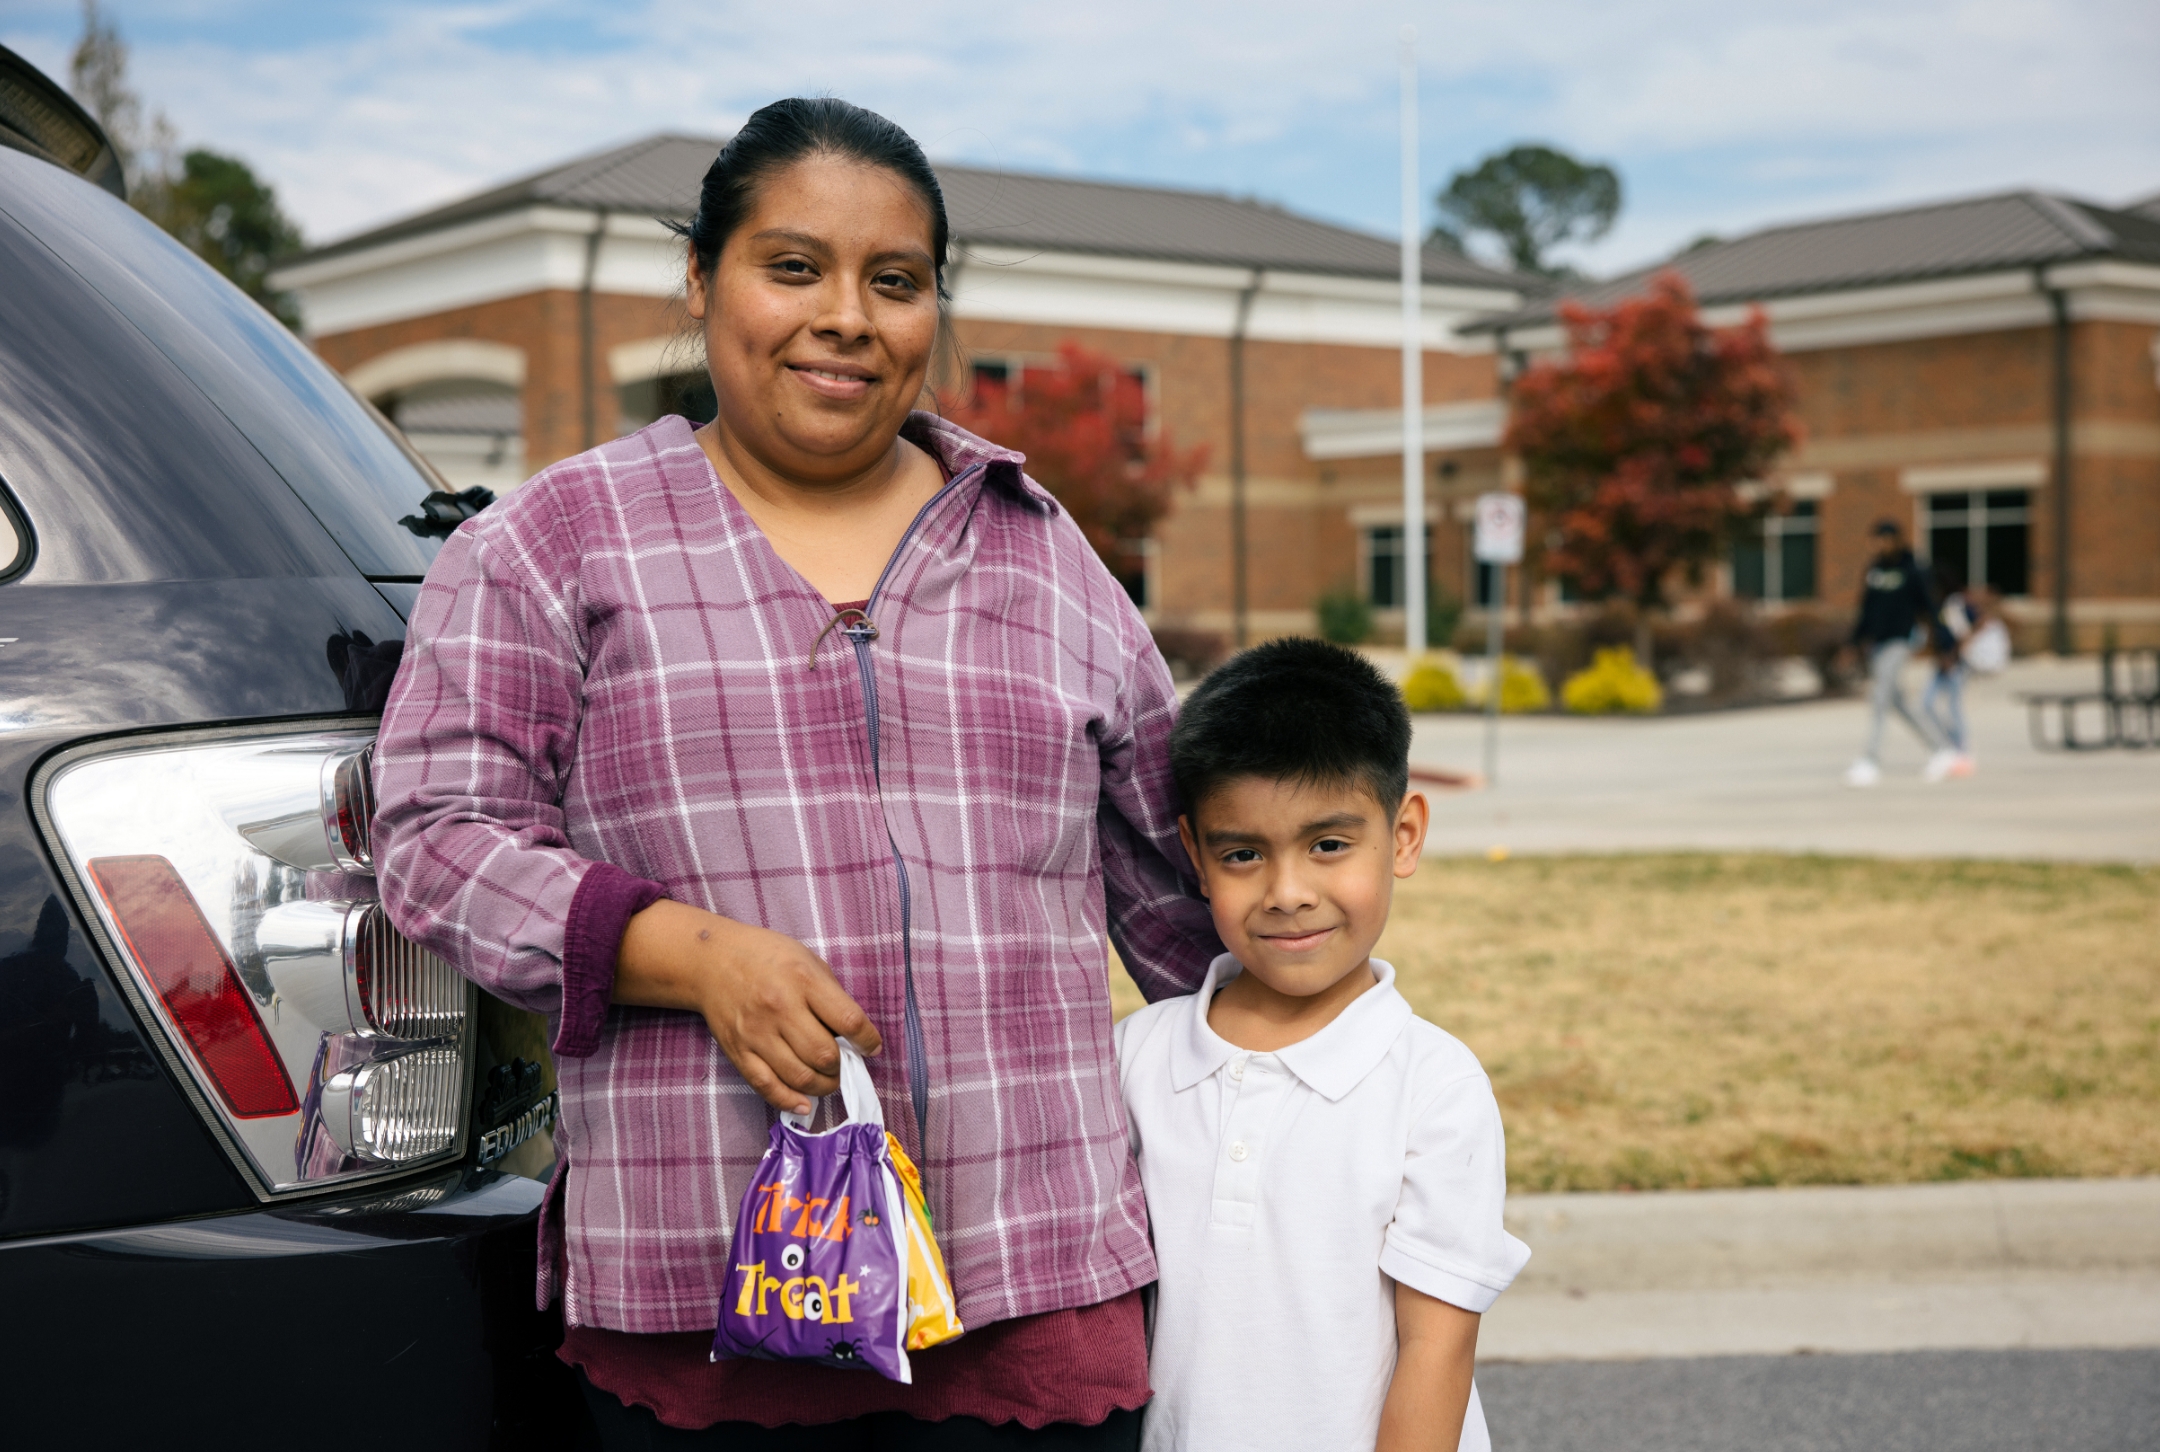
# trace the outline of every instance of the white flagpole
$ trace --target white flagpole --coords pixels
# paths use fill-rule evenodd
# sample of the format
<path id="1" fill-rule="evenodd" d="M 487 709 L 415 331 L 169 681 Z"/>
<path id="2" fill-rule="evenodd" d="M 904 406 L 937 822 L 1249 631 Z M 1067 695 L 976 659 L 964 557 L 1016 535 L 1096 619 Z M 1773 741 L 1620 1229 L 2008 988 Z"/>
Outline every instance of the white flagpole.
<path id="1" fill-rule="evenodd" d="M 1417 98 L 1418 86 L 1414 27 L 1405 25 L 1401 33 L 1401 199 L 1402 397 L 1403 531 L 1401 600 L 1405 609 L 1405 647 L 1412 662 L 1425 651 L 1427 577 L 1422 410 L 1421 203 L 1419 181 Z"/>

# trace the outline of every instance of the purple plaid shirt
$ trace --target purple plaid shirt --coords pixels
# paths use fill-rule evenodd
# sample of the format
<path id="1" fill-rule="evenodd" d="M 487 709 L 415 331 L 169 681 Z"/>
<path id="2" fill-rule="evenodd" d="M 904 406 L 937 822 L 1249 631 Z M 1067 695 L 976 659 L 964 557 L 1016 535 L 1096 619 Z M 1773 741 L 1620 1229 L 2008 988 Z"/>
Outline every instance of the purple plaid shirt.
<path id="1" fill-rule="evenodd" d="M 541 1304 L 561 1289 L 569 1323 L 641 1333 L 710 1329 L 724 1286 L 736 1207 L 766 1143 L 771 1116 L 693 1014 L 609 1005 L 615 956 L 628 915 L 660 894 L 791 935 L 822 956 L 884 1034 L 887 1049 L 871 1066 L 889 1123 L 920 1162 L 964 1320 L 976 1324 L 1104 1301 L 1155 1279 L 1142 1191 L 1129 1154 L 1112 1044 L 1105 929 L 1149 997 L 1193 991 L 1219 947 L 1177 839 L 1166 749 L 1176 698 L 1143 622 L 1072 521 L 1007 452 L 923 413 L 907 434 L 939 457 L 951 482 L 919 514 L 868 604 L 869 625 L 827 631 L 835 610 L 773 552 L 678 417 L 551 467 L 451 536 L 423 586 L 376 753 L 382 898 L 395 924 L 500 998 L 554 1016 L 565 1156 L 542 1219 Z M 927 1076 L 927 1133 L 912 1110 L 905 1004 L 912 972 Z"/>

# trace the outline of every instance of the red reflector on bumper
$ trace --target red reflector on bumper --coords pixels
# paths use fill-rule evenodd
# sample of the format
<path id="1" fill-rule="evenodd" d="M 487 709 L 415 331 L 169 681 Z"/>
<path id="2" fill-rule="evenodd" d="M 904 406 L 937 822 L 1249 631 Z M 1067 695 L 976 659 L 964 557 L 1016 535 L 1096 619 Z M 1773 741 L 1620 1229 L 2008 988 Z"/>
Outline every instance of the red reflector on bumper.
<path id="1" fill-rule="evenodd" d="M 299 1107 L 292 1085 L 231 960 L 203 918 L 199 908 L 170 862 L 160 855 L 97 857 L 87 867 L 140 969 L 150 979 L 194 1055 L 237 1118 L 275 1117 L 294 1113 Z"/>

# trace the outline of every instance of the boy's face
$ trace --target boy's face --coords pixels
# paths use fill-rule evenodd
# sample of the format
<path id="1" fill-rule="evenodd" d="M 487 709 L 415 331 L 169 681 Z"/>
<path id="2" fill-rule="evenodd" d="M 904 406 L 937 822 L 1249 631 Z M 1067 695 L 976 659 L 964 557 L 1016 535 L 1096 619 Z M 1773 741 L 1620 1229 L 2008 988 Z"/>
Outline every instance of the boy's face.
<path id="1" fill-rule="evenodd" d="M 1362 781 L 1316 785 L 1245 776 L 1224 784 L 1198 803 L 1195 813 L 1180 818 L 1180 832 L 1225 945 L 1249 972 L 1276 992 L 1298 999 L 1323 992 L 1366 963 L 1388 917 L 1394 880 L 1414 873 L 1425 835 L 1428 809 L 1424 796 L 1411 792 L 1391 815 Z"/>

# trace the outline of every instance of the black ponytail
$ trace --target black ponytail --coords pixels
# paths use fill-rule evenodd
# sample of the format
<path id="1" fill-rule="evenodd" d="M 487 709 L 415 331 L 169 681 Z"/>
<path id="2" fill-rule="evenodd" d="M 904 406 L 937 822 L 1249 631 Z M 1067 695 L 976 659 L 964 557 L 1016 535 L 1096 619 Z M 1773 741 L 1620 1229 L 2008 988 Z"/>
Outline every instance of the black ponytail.
<path id="1" fill-rule="evenodd" d="M 832 155 L 888 170 L 913 188 L 931 216 L 937 292 L 943 299 L 949 228 L 941 187 L 922 150 L 907 132 L 882 116 L 836 98 L 788 98 L 768 105 L 755 112 L 715 158 L 703 180 L 698 210 L 689 225 L 671 224 L 687 241 L 700 273 L 710 279 L 727 239 L 753 209 L 759 187 L 772 174 L 810 155 Z"/>

